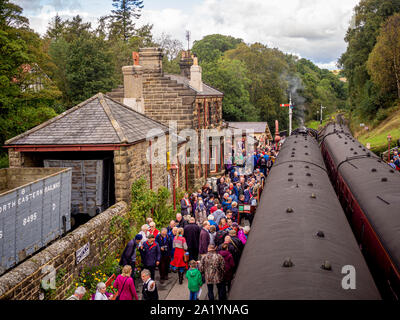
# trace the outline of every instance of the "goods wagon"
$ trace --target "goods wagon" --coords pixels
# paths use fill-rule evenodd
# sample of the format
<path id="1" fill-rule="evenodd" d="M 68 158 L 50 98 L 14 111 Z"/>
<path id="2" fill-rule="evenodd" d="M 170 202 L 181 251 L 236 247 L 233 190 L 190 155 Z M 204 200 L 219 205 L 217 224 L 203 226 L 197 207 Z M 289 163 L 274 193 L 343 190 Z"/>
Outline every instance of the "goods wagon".
<path id="1" fill-rule="evenodd" d="M 266 181 L 259 205 L 229 295 L 230 300 L 338 300 L 363 299 L 370 300 L 380 299 L 380 295 L 339 202 L 329 179 L 314 131 L 304 130 L 295 130 L 293 135 L 287 138 Z M 349 287 L 345 277 L 353 267 L 354 287 Z"/>
<path id="2" fill-rule="evenodd" d="M 71 190 L 71 169 L 59 168 L 10 168 L 0 170 L 0 274 L 1 274 L 61 235 L 70 230 L 71 226 L 70 214 Z"/>
<path id="3" fill-rule="evenodd" d="M 88 160 L 71 160 L 47 159 L 43 161 L 45 167 L 67 167 L 72 168 L 72 186 L 71 209 L 73 215 L 80 213 L 81 214 L 87 214 L 92 217 L 108 208 L 111 205 L 110 200 L 110 188 L 112 183 L 110 169 L 111 171 L 110 159 Z"/>

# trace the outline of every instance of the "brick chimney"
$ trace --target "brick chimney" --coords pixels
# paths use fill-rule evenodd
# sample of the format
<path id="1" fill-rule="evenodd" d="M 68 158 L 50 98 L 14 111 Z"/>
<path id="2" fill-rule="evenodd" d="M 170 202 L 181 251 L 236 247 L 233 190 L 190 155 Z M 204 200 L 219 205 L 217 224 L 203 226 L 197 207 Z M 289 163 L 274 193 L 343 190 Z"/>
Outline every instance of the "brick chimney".
<path id="1" fill-rule="evenodd" d="M 192 55 L 193 64 L 190 68 L 190 78 L 189 85 L 196 90 L 200 92 L 204 91 L 203 90 L 202 75 L 202 69 L 198 64 L 197 57 L 193 56 Z"/>
<path id="2" fill-rule="evenodd" d="M 186 51 L 182 51 L 181 59 L 179 63 L 180 68 L 181 72 L 181 76 L 184 76 L 190 79 L 190 69 L 193 64 L 193 60 L 190 54 L 190 50 Z"/>
<path id="3" fill-rule="evenodd" d="M 163 57 L 162 48 L 150 47 L 148 48 L 140 48 L 139 51 L 139 55 L 140 59 L 139 62 L 142 67 L 143 67 L 145 72 L 148 71 L 159 73 L 162 73 L 162 59 Z"/>
<path id="4" fill-rule="evenodd" d="M 133 52 L 134 65 L 130 66 L 126 66 L 122 67 L 123 76 L 124 80 L 124 94 L 123 103 L 136 111 L 144 114 L 143 86 L 143 67 L 139 63 L 139 55 L 137 52 Z"/>

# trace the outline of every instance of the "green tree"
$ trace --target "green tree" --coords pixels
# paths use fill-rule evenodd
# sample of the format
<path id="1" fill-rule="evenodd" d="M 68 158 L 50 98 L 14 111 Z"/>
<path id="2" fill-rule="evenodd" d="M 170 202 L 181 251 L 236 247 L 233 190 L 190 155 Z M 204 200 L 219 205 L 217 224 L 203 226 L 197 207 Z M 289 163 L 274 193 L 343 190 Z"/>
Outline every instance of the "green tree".
<path id="1" fill-rule="evenodd" d="M 381 88 L 384 93 L 392 93 L 397 90 L 397 98 L 400 99 L 400 14 L 395 14 L 387 20 L 387 22 L 383 25 L 376 44 L 370 55 L 367 63 L 368 71 L 371 76 L 374 83 Z"/>
<path id="2" fill-rule="evenodd" d="M 241 43 L 236 48 L 225 53 L 226 57 L 242 61 L 246 66 L 248 72 L 247 76 L 251 81 L 249 88 L 250 101 L 257 111 L 258 117 L 261 121 L 267 121 L 271 123 L 277 119 L 282 127 L 287 127 L 288 121 L 287 110 L 280 107 L 280 104 L 288 100 L 288 84 L 284 79 L 283 75 L 289 71 L 289 66 L 283 53 L 277 49 L 271 49 L 260 43 L 256 43 L 249 45 Z"/>
<path id="3" fill-rule="evenodd" d="M 65 65 L 66 93 L 68 101 L 75 105 L 87 99 L 98 92 L 103 92 L 111 90 L 116 84 L 113 62 L 113 56 L 109 48 L 108 43 L 104 40 L 88 34 L 80 37 L 73 41 L 68 46 L 68 51 Z"/>
<path id="4" fill-rule="evenodd" d="M 349 90 L 350 107 L 354 110 L 360 111 L 360 114 L 364 117 L 372 117 L 381 105 L 388 105 L 387 97 L 381 95 L 372 81 L 367 71 L 367 62 L 370 54 L 375 46 L 381 25 L 393 14 L 400 11 L 400 0 L 361 0 L 354 10 L 353 24 L 349 28 L 346 35 L 345 40 L 348 44 L 347 50 L 340 58 L 339 63 L 342 68 L 344 73 L 348 80 Z"/>
<path id="5" fill-rule="evenodd" d="M 62 20 L 62 18 L 57 14 L 49 23 L 46 33 L 45 37 L 51 39 L 57 40 L 62 36 L 66 26 L 66 22 Z"/>
<path id="6" fill-rule="evenodd" d="M 243 40 L 229 36 L 225 36 L 220 34 L 214 34 L 212 35 L 208 35 L 199 41 L 194 41 L 192 49 L 192 52 L 196 54 L 198 58 L 200 63 L 207 62 L 216 61 L 227 51 L 235 48 L 238 44 L 243 43 Z"/>
<path id="7" fill-rule="evenodd" d="M 38 35 L 29 29 L 29 22 L 22 14 L 22 8 L 4 0 L 0 2 L 0 85 L 2 89 L 0 93 L 0 144 L 4 144 L 4 141 L 25 131 L 56 115 L 54 108 L 60 94 L 53 82 L 49 79 L 44 71 L 47 67 L 49 58 L 43 50 L 43 43 Z"/>
<path id="8" fill-rule="evenodd" d="M 135 26 L 133 22 L 133 18 L 138 19 L 140 16 L 140 12 L 143 7 L 143 1 L 137 0 L 113 0 L 113 4 L 114 10 L 112 10 L 112 15 L 109 16 L 111 20 L 110 27 L 110 33 L 112 38 L 117 38 L 121 39 L 126 42 L 134 35 L 135 30 Z"/>
<path id="9" fill-rule="evenodd" d="M 87 23 L 83 22 L 83 19 L 78 15 L 74 17 L 73 16 L 72 20 L 66 20 L 65 23 L 66 26 L 63 31 L 63 36 L 66 41 L 71 42 L 81 37 L 86 36 L 90 33 L 91 27 L 91 23 Z"/>
<path id="10" fill-rule="evenodd" d="M 224 92 L 223 113 L 223 118 L 228 121 L 258 121 L 258 115 L 257 111 L 251 103 L 248 89 L 251 83 L 250 79 L 247 76 L 247 71 L 244 63 L 238 60 L 231 60 L 222 56 L 216 63 L 210 62 L 207 64 L 203 64 L 204 71 L 203 73 L 204 81 L 211 84 L 220 91 Z"/>
<path id="11" fill-rule="evenodd" d="M 316 119 L 317 110 L 319 112 L 321 104 L 326 108 L 324 114 L 332 113 L 338 108 L 343 108 L 347 97 L 347 91 L 345 85 L 345 83 L 339 80 L 339 76 L 337 76 L 328 70 L 319 68 L 309 60 L 303 58 L 297 61 L 296 64 L 297 73 L 302 80 L 303 87 L 300 92 L 301 96 L 305 99 L 304 103 L 305 111 L 305 121 Z"/>
<path id="12" fill-rule="evenodd" d="M 0 0 L 0 26 L 3 30 L 3 28 L 13 28 L 17 29 L 24 28 L 29 28 L 29 20 L 25 17 L 22 16 L 22 8 L 17 5 L 12 3 L 8 0 Z"/>

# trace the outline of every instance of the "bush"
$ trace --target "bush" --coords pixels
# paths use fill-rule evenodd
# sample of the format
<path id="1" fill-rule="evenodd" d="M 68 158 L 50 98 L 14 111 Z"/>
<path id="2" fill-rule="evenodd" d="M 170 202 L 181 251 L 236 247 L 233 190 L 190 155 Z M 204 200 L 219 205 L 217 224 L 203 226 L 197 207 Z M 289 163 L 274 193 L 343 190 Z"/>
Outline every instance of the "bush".
<path id="1" fill-rule="evenodd" d="M 0 154 L 0 168 L 7 168 L 9 167 L 9 163 L 8 154 L 6 153 L 2 154 Z"/>
<path id="2" fill-rule="evenodd" d="M 157 228 L 163 227 L 168 225 L 170 220 L 175 219 L 176 212 L 173 209 L 173 204 L 167 204 L 171 196 L 170 191 L 164 187 L 159 188 L 157 192 L 152 190 L 147 187 L 147 181 L 142 177 L 132 184 L 132 193 L 131 210 L 130 215 L 136 225 L 136 229 L 139 230 L 141 225 L 145 224 L 145 220 L 151 213 L 154 222 L 156 223 Z M 180 210 L 179 199 L 181 193 L 177 190 L 177 211 Z"/>
<path id="3" fill-rule="evenodd" d="M 389 109 L 379 109 L 377 113 L 376 112 L 376 116 L 375 119 L 379 122 L 380 122 L 384 120 L 391 114 L 391 110 Z"/>

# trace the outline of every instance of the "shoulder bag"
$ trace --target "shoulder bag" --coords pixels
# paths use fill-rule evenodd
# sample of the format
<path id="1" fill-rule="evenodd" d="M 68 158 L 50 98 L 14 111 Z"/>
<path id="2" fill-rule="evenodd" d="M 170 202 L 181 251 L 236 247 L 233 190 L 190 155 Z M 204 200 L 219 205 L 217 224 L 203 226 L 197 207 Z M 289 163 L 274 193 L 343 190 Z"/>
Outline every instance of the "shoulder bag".
<path id="1" fill-rule="evenodd" d="M 125 284 L 128 279 L 128 277 L 127 277 L 124 282 L 122 287 L 120 291 L 118 291 L 117 296 L 115 300 L 120 300 L 120 293 L 122 293 L 123 289 Z"/>

